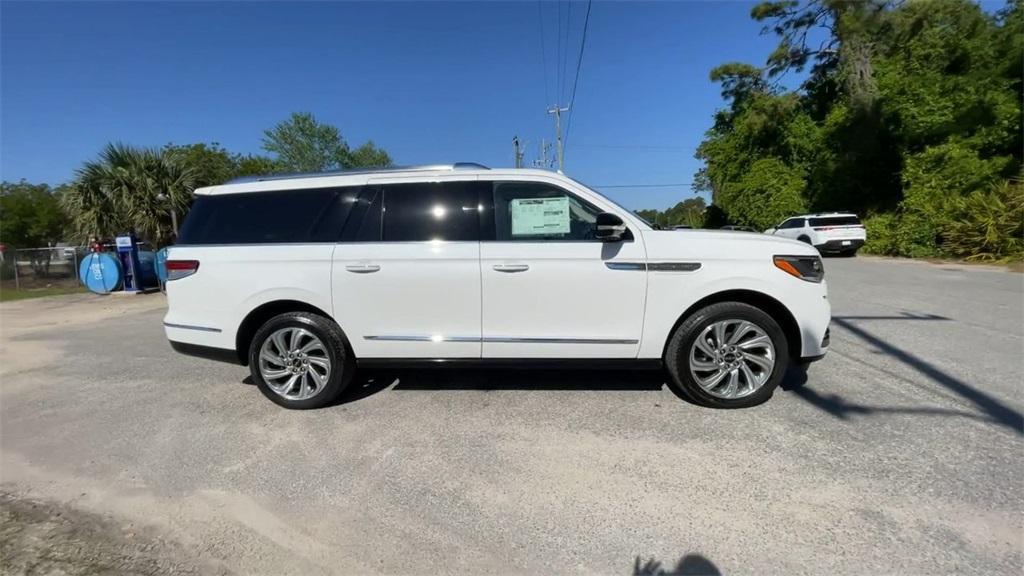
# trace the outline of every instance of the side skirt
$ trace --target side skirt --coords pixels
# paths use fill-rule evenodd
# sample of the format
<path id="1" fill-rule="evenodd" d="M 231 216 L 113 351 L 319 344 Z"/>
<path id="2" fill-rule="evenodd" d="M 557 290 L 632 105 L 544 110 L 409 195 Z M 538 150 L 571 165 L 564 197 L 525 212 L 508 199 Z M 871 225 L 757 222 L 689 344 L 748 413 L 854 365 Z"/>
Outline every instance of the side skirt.
<path id="1" fill-rule="evenodd" d="M 579 370 L 589 369 L 656 370 L 663 368 L 662 359 L 628 359 L 572 358 L 568 359 L 552 358 L 541 358 L 537 359 L 527 358 L 362 358 L 356 360 L 358 368 L 375 369 L 385 368 L 396 369 L 464 369 L 469 368 L 528 369 L 556 369 Z"/>

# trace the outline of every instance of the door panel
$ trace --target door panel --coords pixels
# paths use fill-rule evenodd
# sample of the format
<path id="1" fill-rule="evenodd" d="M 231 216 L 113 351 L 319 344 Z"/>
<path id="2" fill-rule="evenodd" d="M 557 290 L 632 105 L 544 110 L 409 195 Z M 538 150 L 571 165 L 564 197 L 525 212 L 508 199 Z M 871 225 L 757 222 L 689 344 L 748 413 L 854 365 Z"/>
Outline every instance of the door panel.
<path id="1" fill-rule="evenodd" d="M 344 237 L 354 241 L 339 243 L 334 249 L 332 273 L 335 315 L 348 336 L 356 356 L 364 358 L 479 358 L 481 351 L 480 307 L 481 289 L 478 231 L 479 194 L 474 181 L 405 182 L 398 178 L 371 182 L 361 205 L 366 209 L 353 209 L 353 213 L 366 221 L 347 223 Z"/>
<path id="2" fill-rule="evenodd" d="M 643 325 L 647 274 L 643 267 L 629 265 L 646 262 L 640 240 L 615 243 L 586 242 L 536 243 L 514 242 L 482 242 L 481 247 L 481 269 L 483 292 L 483 357 L 488 358 L 636 358 Z"/>
<path id="3" fill-rule="evenodd" d="M 476 358 L 481 355 L 479 242 L 439 242 L 337 244 L 334 251 L 332 272 L 335 316 L 347 334 L 357 357 L 398 358 Z"/>
<path id="4" fill-rule="evenodd" d="M 572 193 L 550 184 L 514 182 L 494 182 L 491 196 L 481 201 L 485 216 L 493 220 L 493 235 L 481 241 L 482 313 L 483 357 L 489 358 L 632 358 L 637 356 L 643 324 L 646 289 L 645 251 L 640 237 L 610 244 L 595 240 L 596 216 L 601 210 Z"/>

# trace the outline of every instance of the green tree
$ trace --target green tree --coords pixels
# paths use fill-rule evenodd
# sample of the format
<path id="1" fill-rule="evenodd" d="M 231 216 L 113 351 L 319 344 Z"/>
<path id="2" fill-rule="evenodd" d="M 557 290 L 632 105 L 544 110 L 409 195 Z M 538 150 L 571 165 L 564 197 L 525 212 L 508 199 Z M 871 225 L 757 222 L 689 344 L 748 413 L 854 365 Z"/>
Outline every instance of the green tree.
<path id="1" fill-rule="evenodd" d="M 386 152 L 369 142 L 352 151 L 342 136 L 340 130 L 335 126 L 320 122 L 310 113 L 292 113 L 290 118 L 265 131 L 263 139 L 263 148 L 276 156 L 276 160 L 284 170 L 299 172 L 314 172 L 373 166 L 391 166 L 391 160 Z"/>
<path id="2" fill-rule="evenodd" d="M 634 211 L 643 219 L 662 228 L 669 228 L 679 225 L 684 225 L 699 229 L 703 224 L 703 215 L 707 207 L 703 198 L 696 197 L 687 199 L 662 212 L 655 209 L 645 209 Z"/>
<path id="3" fill-rule="evenodd" d="M 177 164 L 188 167 L 194 172 L 194 183 L 196 187 L 208 186 L 221 184 L 236 176 L 238 171 L 238 159 L 215 141 L 209 144 L 199 143 L 183 145 L 168 144 L 163 147 L 163 154 L 172 157 Z"/>
<path id="4" fill-rule="evenodd" d="M 985 241 L 976 245 L 977 254 L 1017 254 L 1012 244 L 992 237 L 1017 228 L 991 216 L 999 206 L 1013 206 L 1018 187 L 1001 186 L 1021 174 L 1024 129 L 1021 110 L 1024 67 L 1024 10 L 1020 1 L 1012 0 L 995 15 L 966 0 L 923 0 L 912 2 L 881 0 L 785 0 L 760 3 L 750 14 L 780 41 L 761 68 L 736 62 L 713 69 L 711 79 L 720 83 L 728 107 L 717 112 L 696 156 L 705 163 L 694 179 L 697 189 L 711 191 L 713 202 L 709 220 L 762 226 L 767 216 L 802 210 L 852 210 L 867 216 L 868 251 L 912 256 L 965 255 L 965 246 L 978 240 L 955 222 L 987 222 Z M 767 79 L 810 67 L 810 74 L 798 91 L 777 93 Z"/>
<path id="5" fill-rule="evenodd" d="M 21 248 L 44 247 L 64 239 L 67 219 L 60 207 L 60 199 L 61 189 L 53 190 L 46 184 L 32 184 L 23 180 L 16 183 L 0 182 L 0 243 L 13 247 Z"/>
<path id="6" fill-rule="evenodd" d="M 62 196 L 62 204 L 71 221 L 76 238 L 84 241 L 92 236 L 109 238 L 121 232 L 133 231 L 159 245 L 168 243 L 173 235 L 170 214 L 171 209 L 182 215 L 189 208 L 195 186 L 195 170 L 183 165 L 179 155 L 158 150 L 132 147 L 120 144 L 109 144 L 100 154 L 98 160 L 86 162 L 77 172 L 77 179 Z"/>

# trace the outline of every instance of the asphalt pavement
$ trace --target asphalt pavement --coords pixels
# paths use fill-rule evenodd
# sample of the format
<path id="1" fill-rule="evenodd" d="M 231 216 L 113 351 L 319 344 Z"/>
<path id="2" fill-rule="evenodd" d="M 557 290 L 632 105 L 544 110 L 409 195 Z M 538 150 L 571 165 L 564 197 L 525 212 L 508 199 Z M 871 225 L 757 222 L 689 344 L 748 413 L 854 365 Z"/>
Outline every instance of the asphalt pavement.
<path id="1" fill-rule="evenodd" d="M 834 315 L 830 354 L 803 374 L 794 370 L 769 402 L 752 410 L 716 411 L 688 404 L 671 391 L 659 373 L 496 371 L 361 374 L 344 404 L 310 412 L 286 411 L 265 399 L 247 379 L 248 369 L 181 356 L 170 351 L 161 329 L 163 297 L 64 297 L 0 305 L 0 476 L 4 493 L 97 518 L 105 535 L 143 532 L 177 557 L 158 566 L 187 564 L 190 571 L 283 574 L 591 573 L 644 575 L 688 573 L 811 574 L 947 573 L 1020 574 L 1024 567 L 1024 275 L 995 269 L 868 258 L 833 258 L 825 261 Z"/>

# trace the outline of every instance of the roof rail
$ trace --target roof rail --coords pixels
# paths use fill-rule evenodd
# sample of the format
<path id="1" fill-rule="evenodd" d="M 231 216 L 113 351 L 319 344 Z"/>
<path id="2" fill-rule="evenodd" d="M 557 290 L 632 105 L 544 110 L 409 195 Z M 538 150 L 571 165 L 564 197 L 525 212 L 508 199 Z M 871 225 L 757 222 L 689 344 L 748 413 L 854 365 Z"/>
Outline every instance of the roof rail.
<path id="1" fill-rule="evenodd" d="M 482 164 L 471 162 L 459 162 L 450 164 L 439 164 L 374 168 L 322 172 L 290 173 L 244 176 L 230 179 L 224 184 L 233 184 L 306 178 L 311 178 L 366 174 L 405 172 L 453 170 L 489 170 L 490 168 Z"/>

